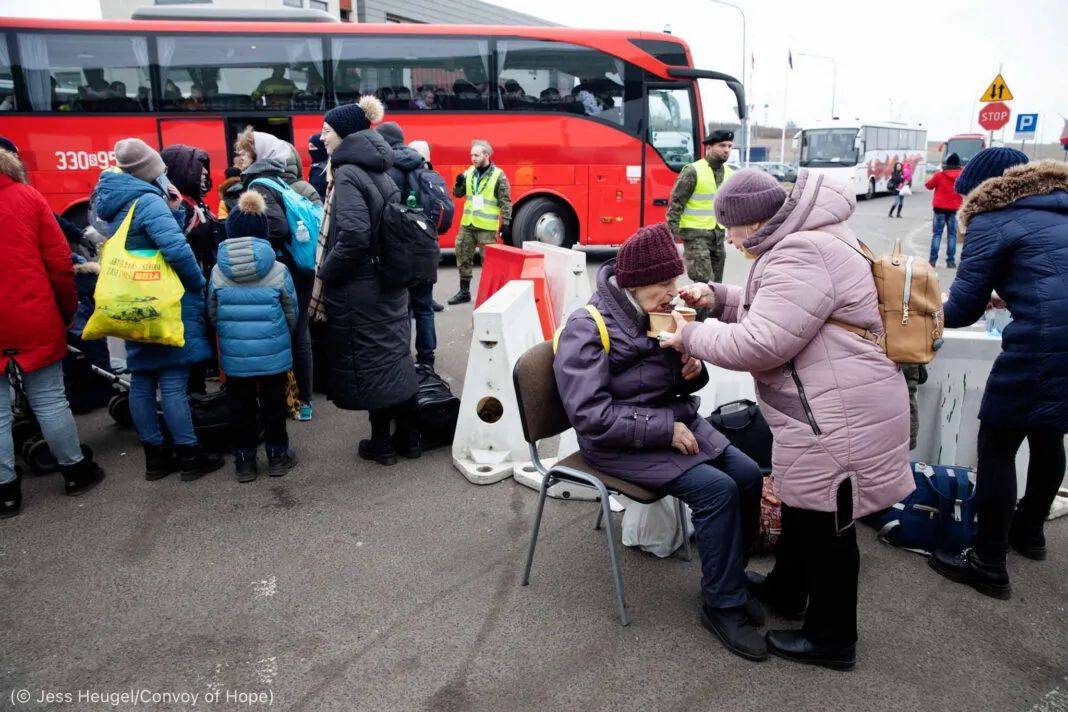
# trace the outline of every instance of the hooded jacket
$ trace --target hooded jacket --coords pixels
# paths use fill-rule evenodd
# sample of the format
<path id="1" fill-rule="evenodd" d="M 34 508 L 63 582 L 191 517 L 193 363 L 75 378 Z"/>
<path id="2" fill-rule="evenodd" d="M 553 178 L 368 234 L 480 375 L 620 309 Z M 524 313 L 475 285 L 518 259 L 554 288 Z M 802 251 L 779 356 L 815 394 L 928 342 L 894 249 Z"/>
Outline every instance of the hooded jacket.
<path id="1" fill-rule="evenodd" d="M 13 153 L 0 150 L 0 215 L 4 216 L 0 255 L 0 305 L 0 373 L 5 373 L 12 359 L 28 374 L 60 361 L 66 353 L 65 326 L 74 314 L 78 304 L 70 248 L 45 198 L 34 188 L 26 184 L 22 165 Z"/>
<path id="2" fill-rule="evenodd" d="M 958 214 L 965 238 L 959 267 L 944 307 L 946 327 L 964 327 L 977 321 L 982 315 L 994 289 L 1005 302 L 1014 319 L 1002 332 L 1002 352 L 996 359 L 987 382 L 978 417 L 985 423 L 1012 428 L 1044 428 L 1068 432 L 1068 166 L 1045 160 L 1008 169 L 1001 177 L 988 179 L 967 196 Z"/>
<path id="3" fill-rule="evenodd" d="M 322 199 L 313 185 L 307 181 L 303 180 L 303 166 L 298 151 L 292 145 L 287 144 L 290 150 L 285 166 L 284 178 L 294 191 L 318 205 L 322 203 Z"/>
<path id="4" fill-rule="evenodd" d="M 375 228 L 381 219 L 386 202 L 399 202 L 399 192 L 385 172 L 392 166 L 393 151 L 381 136 L 373 130 L 361 130 L 344 138 L 331 157 L 333 176 L 331 219 L 319 275 L 323 283 L 328 347 L 331 358 L 328 393 L 337 407 L 352 410 L 379 409 L 399 404 L 413 397 L 418 385 L 411 353 L 408 291 L 401 286 L 381 283 L 371 261 Z"/>
<path id="5" fill-rule="evenodd" d="M 290 146 L 273 135 L 254 131 L 254 140 L 256 159 L 242 174 L 241 179 L 246 189 L 256 190 L 266 201 L 269 230 L 269 241 L 279 257 L 285 260 L 288 255 L 284 248 L 290 236 L 290 231 L 281 196 L 278 190 L 261 183 L 251 184 L 254 179 L 261 178 L 286 181 L 286 163 L 290 157 Z"/>
<path id="6" fill-rule="evenodd" d="M 297 301 L 293 282 L 287 268 L 275 259 L 274 251 L 266 240 L 254 237 L 236 237 L 225 240 L 220 246 L 218 263 L 212 272 L 208 295 L 208 316 L 215 325 L 218 334 L 221 365 L 225 373 L 234 377 L 254 377 L 284 373 L 292 368 L 291 334 L 297 322 Z"/>
<path id="7" fill-rule="evenodd" d="M 776 495 L 790 506 L 816 511 L 835 512 L 838 486 L 847 479 L 852 482 L 853 514 L 858 518 L 897 503 L 915 487 L 909 464 L 909 405 L 906 384 L 898 366 L 873 344 L 849 331 L 826 323 L 831 318 L 881 334 L 883 330 L 870 264 L 858 251 L 858 241 L 846 223 L 856 207 L 851 189 L 804 169 L 781 209 L 743 244 L 756 257 L 746 288 L 714 284 L 715 303 L 711 314 L 719 320 L 684 326 L 683 339 L 688 353 L 719 366 L 752 374 L 763 413 L 773 433 L 773 475 Z"/>
<path id="8" fill-rule="evenodd" d="M 178 347 L 127 341 L 127 365 L 131 371 L 148 371 L 196 363 L 211 358 L 211 348 L 206 336 L 204 305 L 205 280 L 194 255 L 179 226 L 184 222 L 184 207 L 172 212 L 169 208 L 161 188 L 122 172 L 109 170 L 102 172 L 91 199 L 97 217 L 105 222 L 108 236 L 114 233 L 135 201 L 137 205 L 125 245 L 128 250 L 158 250 L 177 274 L 186 290 L 181 300 L 185 345 Z"/>
<path id="9" fill-rule="evenodd" d="M 174 144 L 162 150 L 160 154 L 167 168 L 167 178 L 183 196 L 185 208 L 185 218 L 182 228 L 193 251 L 205 274 L 209 274 L 216 261 L 217 241 L 223 237 L 221 227 L 204 201 L 201 189 L 201 175 L 204 170 L 210 171 L 210 159 L 207 153 L 201 149 L 182 144 Z"/>

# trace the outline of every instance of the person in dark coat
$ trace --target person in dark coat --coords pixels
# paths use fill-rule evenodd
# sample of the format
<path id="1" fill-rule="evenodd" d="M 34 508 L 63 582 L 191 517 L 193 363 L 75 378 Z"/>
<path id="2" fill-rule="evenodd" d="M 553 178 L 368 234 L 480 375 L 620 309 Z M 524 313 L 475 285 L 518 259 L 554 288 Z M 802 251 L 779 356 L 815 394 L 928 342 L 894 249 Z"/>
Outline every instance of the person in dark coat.
<path id="1" fill-rule="evenodd" d="M 904 197 L 900 191 L 907 181 L 904 175 L 902 162 L 896 162 L 893 167 L 891 175 L 887 183 L 887 190 L 895 196 L 887 217 L 893 217 L 895 208 L 897 211 L 897 217 L 901 219 L 901 213 Z"/>
<path id="2" fill-rule="evenodd" d="M 329 224 L 318 276 L 321 281 L 331 359 L 329 397 L 341 409 L 370 411 L 372 438 L 359 442 L 359 457 L 386 465 L 394 465 L 398 454 L 411 458 L 421 456 L 421 437 L 415 421 L 415 396 L 418 384 L 410 350 L 410 330 L 408 290 L 381 281 L 371 260 L 376 227 L 387 203 L 400 201 L 399 190 L 386 173 L 393 165 L 393 149 L 370 125 L 380 120 L 385 112 L 379 99 L 367 95 L 358 102 L 333 108 L 324 116 L 323 139 L 331 158 L 332 184 L 327 207 Z"/>
<path id="3" fill-rule="evenodd" d="M 663 223 L 640 229 L 621 246 L 617 259 L 602 266 L 597 277 L 597 290 L 590 302 L 602 316 L 610 339 L 606 350 L 594 316 L 583 308 L 572 313 L 561 332 L 554 367 L 559 392 L 585 460 L 599 471 L 681 499 L 691 507 L 702 566 L 702 621 L 730 651 L 753 661 L 767 658 L 766 642 L 753 626 L 763 624 L 763 607 L 747 594 L 746 560 L 758 528 L 762 479 L 759 467 L 697 413 L 699 399 L 692 395 L 709 381 L 702 362 L 661 348 L 658 341 L 648 336 L 650 312 L 668 312 L 678 293 L 674 282 L 685 270 L 669 228 Z"/>
<path id="4" fill-rule="evenodd" d="M 223 466 L 223 458 L 202 452 L 194 429 L 187 392 L 191 365 L 210 359 L 212 351 L 206 335 L 205 299 L 204 294 L 206 280 L 180 227 L 184 220 L 184 209 L 180 195 L 165 177 L 166 167 L 159 153 L 139 139 L 129 138 L 118 142 L 114 150 L 120 170 L 110 169 L 103 171 L 90 199 L 96 215 L 106 223 L 108 236 L 115 233 L 131 209 L 135 210 L 126 239 L 126 248 L 131 251 L 159 252 L 176 273 L 185 288 L 181 309 L 185 344 L 181 347 L 126 341 L 127 365 L 131 373 L 130 408 L 135 427 L 145 452 L 147 480 L 157 480 L 180 468 L 184 482 L 194 480 Z M 173 448 L 164 437 L 157 414 L 157 388 Z"/>
<path id="5" fill-rule="evenodd" d="M 967 164 L 956 184 L 957 192 L 967 195 L 958 216 L 965 237 L 960 266 L 944 309 L 946 327 L 965 327 L 981 318 L 995 291 L 1007 306 L 1014 320 L 1003 330 L 1002 349 L 990 372 L 979 414 L 976 503 L 979 525 L 974 547 L 963 552 L 939 552 L 928 561 L 935 570 L 950 579 L 970 585 L 986 595 L 1006 599 L 1012 596 L 1005 555 L 1010 547 L 1027 558 L 1041 560 L 1046 554 L 1043 525 L 1065 474 L 1064 434 L 1068 431 L 1068 166 L 1050 161 L 1028 164 L 1026 155 L 1011 148 L 1000 147 L 983 150 Z M 1017 504 L 1015 461 L 1017 450 L 1026 437 L 1030 452 L 1026 491 Z"/>
<path id="6" fill-rule="evenodd" d="M 204 197 L 212 186 L 210 174 L 210 158 L 207 152 L 199 148 L 182 144 L 173 144 L 163 149 L 160 154 L 167 168 L 167 178 L 182 195 L 185 217 L 183 232 L 207 279 L 215 265 L 218 244 L 226 236 L 221 224 L 204 201 Z"/>
<path id="7" fill-rule="evenodd" d="M 315 133 L 308 140 L 308 150 L 312 162 L 309 168 L 308 181 L 315 189 L 321 198 L 325 199 L 327 183 L 327 175 L 326 175 L 328 155 L 320 133 Z"/>
<path id="8" fill-rule="evenodd" d="M 220 200 L 218 214 L 219 220 L 225 220 L 228 216 L 229 212 L 235 208 L 244 188 L 241 179 L 242 170 L 236 166 L 231 166 L 225 170 L 223 182 L 219 185 L 217 190 Z"/>

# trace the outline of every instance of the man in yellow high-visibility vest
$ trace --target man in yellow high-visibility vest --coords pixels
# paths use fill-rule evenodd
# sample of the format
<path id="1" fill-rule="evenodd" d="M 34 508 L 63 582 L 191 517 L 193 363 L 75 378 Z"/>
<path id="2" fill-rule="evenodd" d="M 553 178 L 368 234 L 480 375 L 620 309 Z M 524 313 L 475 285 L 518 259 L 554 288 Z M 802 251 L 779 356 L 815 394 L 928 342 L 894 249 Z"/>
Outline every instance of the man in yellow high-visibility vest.
<path id="1" fill-rule="evenodd" d="M 486 140 L 474 140 L 471 149 L 471 167 L 457 176 L 453 191 L 454 196 L 466 198 L 460 227 L 455 246 L 455 254 L 460 280 L 460 290 L 447 301 L 449 305 L 471 302 L 470 288 L 475 252 L 485 245 L 496 243 L 499 233 L 507 243 L 510 236 L 510 227 L 512 216 L 512 206 L 510 196 L 510 186 L 504 171 L 491 162 L 492 148 Z"/>
<path id="2" fill-rule="evenodd" d="M 710 133 L 704 140 L 704 157 L 682 169 L 672 191 L 667 217 L 667 222 L 673 233 L 683 243 L 685 265 L 689 278 L 695 282 L 722 282 L 726 254 L 724 244 L 725 230 L 717 223 L 714 212 L 714 197 L 719 188 L 733 171 L 726 165 L 733 143 L 733 131 L 718 130 Z"/>

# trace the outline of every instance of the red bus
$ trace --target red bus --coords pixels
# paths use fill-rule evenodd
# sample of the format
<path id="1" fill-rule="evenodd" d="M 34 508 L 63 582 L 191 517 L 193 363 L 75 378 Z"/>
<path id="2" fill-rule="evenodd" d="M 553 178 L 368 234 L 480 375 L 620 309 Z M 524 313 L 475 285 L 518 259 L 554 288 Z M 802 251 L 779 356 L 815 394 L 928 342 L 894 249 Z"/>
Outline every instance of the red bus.
<path id="1" fill-rule="evenodd" d="M 163 20 L 77 21 L 0 18 L 0 132 L 18 145 L 30 179 L 58 213 L 85 224 L 88 198 L 100 170 L 114 164 L 114 142 L 134 135 L 157 147 L 183 142 L 209 152 L 215 186 L 232 159 L 234 137 L 248 124 L 297 145 L 307 166 L 307 139 L 320 130 L 324 110 L 367 93 L 377 94 L 387 106 L 387 119 L 400 122 L 408 140 L 429 141 L 434 165 L 450 183 L 468 166 L 471 139 L 488 139 L 513 188 L 513 241 L 538 240 L 559 245 L 618 245 L 639 226 L 663 220 L 670 191 L 680 168 L 698 156 L 703 127 L 698 79 L 706 79 L 739 114 L 745 105 L 742 86 L 729 75 L 693 68 L 688 47 L 675 36 L 657 33 L 545 28 L 436 25 Z M 443 247 L 453 247 L 456 228 L 442 238 Z"/>

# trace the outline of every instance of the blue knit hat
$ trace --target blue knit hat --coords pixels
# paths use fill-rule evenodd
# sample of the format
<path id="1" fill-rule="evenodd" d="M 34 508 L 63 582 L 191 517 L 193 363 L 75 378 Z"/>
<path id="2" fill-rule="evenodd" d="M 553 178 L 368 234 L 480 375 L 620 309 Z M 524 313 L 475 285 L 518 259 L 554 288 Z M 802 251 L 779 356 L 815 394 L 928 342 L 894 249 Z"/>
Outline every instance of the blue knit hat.
<path id="1" fill-rule="evenodd" d="M 244 237 L 255 237 L 267 239 L 269 234 L 269 228 L 264 198 L 256 191 L 250 190 L 241 194 L 238 204 L 228 215 L 226 222 L 226 230 L 227 238 Z"/>
<path id="2" fill-rule="evenodd" d="M 969 161 L 955 183 L 955 191 L 961 195 L 966 195 L 971 192 L 987 179 L 1001 176 L 1007 169 L 1017 165 L 1026 164 L 1030 161 L 1025 154 L 1018 150 L 1007 147 L 994 147 L 983 150 Z"/>

